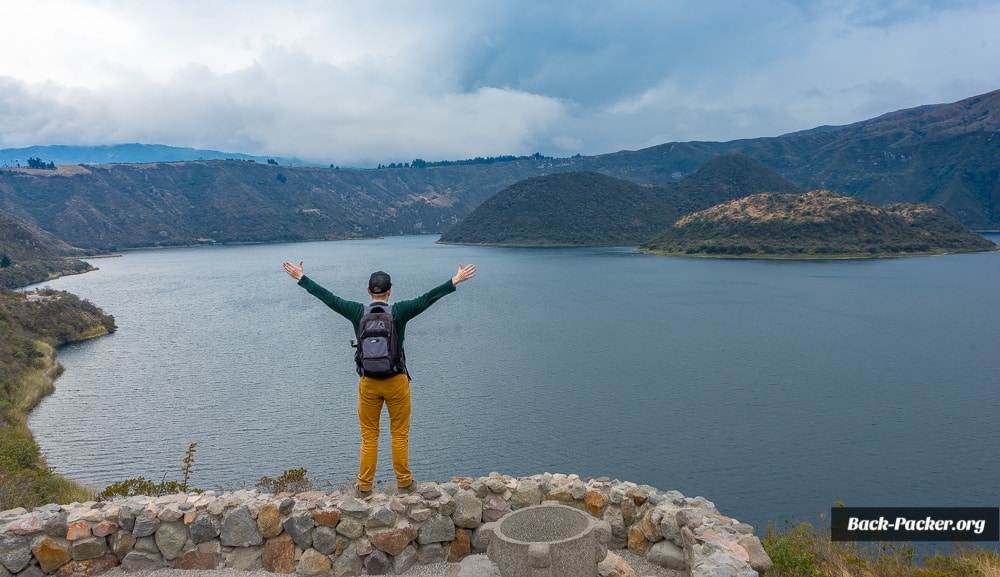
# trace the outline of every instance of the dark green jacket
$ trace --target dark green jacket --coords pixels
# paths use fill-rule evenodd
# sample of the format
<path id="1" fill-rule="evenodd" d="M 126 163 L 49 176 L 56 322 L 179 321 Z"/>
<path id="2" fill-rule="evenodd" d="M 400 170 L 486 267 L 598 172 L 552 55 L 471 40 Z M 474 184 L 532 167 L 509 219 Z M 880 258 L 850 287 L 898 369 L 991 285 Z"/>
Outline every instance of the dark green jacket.
<path id="1" fill-rule="evenodd" d="M 457 290 L 450 279 L 444 283 L 432 289 L 419 297 L 394 303 L 391 308 L 399 344 L 402 350 L 405 333 L 405 326 L 407 322 L 424 311 L 442 297 Z M 347 319 L 352 323 L 356 336 L 361 318 L 364 313 L 364 303 L 347 300 L 337 296 L 313 281 L 306 276 L 302 276 L 298 284 L 323 302 L 330 308 Z"/>

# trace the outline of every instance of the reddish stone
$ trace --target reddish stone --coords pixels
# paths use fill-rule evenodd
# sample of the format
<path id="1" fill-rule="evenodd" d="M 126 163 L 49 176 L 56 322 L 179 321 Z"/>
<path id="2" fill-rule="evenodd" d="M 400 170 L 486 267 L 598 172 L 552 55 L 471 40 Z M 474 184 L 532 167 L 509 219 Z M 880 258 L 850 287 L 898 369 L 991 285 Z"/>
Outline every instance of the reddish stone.
<path id="1" fill-rule="evenodd" d="M 92 533 L 90 525 L 85 521 L 76 521 L 69 526 L 67 533 L 66 540 L 73 541 L 91 537 Z"/>
<path id="2" fill-rule="evenodd" d="M 585 497 L 585 502 L 588 510 L 593 516 L 601 517 L 608 504 L 608 497 L 603 492 L 595 490 L 589 490 Z"/>
<path id="3" fill-rule="evenodd" d="M 220 541 L 214 540 L 197 544 L 195 549 L 186 552 L 174 559 L 173 566 L 178 569 L 191 570 L 214 570 L 220 568 L 223 562 Z"/>
<path id="4" fill-rule="evenodd" d="M 278 536 L 282 531 L 282 527 L 279 509 L 274 503 L 267 503 L 261 507 L 258 513 L 256 521 L 258 529 L 263 537 L 266 539 Z"/>
<path id="5" fill-rule="evenodd" d="M 471 530 L 459 528 L 456 531 L 455 538 L 451 545 L 448 557 L 448 562 L 459 562 L 471 553 Z"/>
<path id="6" fill-rule="evenodd" d="M 662 540 L 663 536 L 660 529 L 660 523 L 662 519 L 662 514 L 655 509 L 649 509 L 643 516 L 637 524 L 638 527 L 648 541 L 655 542 Z"/>
<path id="7" fill-rule="evenodd" d="M 95 537 L 105 537 L 114 533 L 118 529 L 118 525 L 112 522 L 105 520 L 93 527 L 92 532 Z"/>
<path id="8" fill-rule="evenodd" d="M 331 510 L 317 510 L 313 512 L 314 522 L 318 526 L 333 528 L 339 523 L 341 512 L 335 508 Z"/>
<path id="9" fill-rule="evenodd" d="M 402 525 L 397 528 L 369 533 L 368 537 L 372 545 L 376 548 L 392 556 L 399 555 L 413 540 L 417 538 L 418 532 L 417 528 L 409 525 Z"/>
<path id="10" fill-rule="evenodd" d="M 65 541 L 61 542 L 48 537 L 43 537 L 35 542 L 32 548 L 32 552 L 38 561 L 41 568 L 45 573 L 53 573 L 60 567 L 68 562 L 72 559 L 71 548 Z"/>
<path id="11" fill-rule="evenodd" d="M 609 552 L 604 559 L 598 565 L 598 574 L 604 577 L 637 577 L 636 573 L 626 561 L 614 553 Z"/>
<path id="12" fill-rule="evenodd" d="M 94 559 L 78 561 L 72 561 L 59 568 L 55 573 L 56 577 L 92 577 L 106 572 L 118 566 L 119 564 L 118 559 L 112 554 L 108 554 Z"/>
<path id="13" fill-rule="evenodd" d="M 632 552 L 641 557 L 644 557 L 648 551 L 649 547 L 649 543 L 641 531 L 636 526 L 629 529 L 627 537 L 628 549 Z"/>
<path id="14" fill-rule="evenodd" d="M 287 574 L 295 572 L 295 545 L 290 535 L 284 533 L 276 537 L 267 540 L 264 546 L 262 557 L 262 565 L 264 570 L 274 573 L 280 573 Z"/>

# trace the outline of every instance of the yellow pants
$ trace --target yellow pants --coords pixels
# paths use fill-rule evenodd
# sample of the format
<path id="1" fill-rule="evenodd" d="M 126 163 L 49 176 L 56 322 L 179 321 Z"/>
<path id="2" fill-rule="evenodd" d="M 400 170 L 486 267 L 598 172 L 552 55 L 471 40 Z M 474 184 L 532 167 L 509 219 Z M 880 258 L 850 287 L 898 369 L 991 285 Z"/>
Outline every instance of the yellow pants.
<path id="1" fill-rule="evenodd" d="M 361 376 L 359 383 L 358 412 L 361 433 L 360 466 L 356 484 L 360 490 L 368 491 L 372 489 L 377 463 L 381 413 L 383 404 L 387 407 L 390 420 L 391 448 L 392 463 L 398 487 L 408 486 L 412 481 L 408 455 L 408 436 L 410 425 L 411 406 L 410 393 L 410 380 L 407 374 L 402 374 L 386 379 L 375 379 Z"/>

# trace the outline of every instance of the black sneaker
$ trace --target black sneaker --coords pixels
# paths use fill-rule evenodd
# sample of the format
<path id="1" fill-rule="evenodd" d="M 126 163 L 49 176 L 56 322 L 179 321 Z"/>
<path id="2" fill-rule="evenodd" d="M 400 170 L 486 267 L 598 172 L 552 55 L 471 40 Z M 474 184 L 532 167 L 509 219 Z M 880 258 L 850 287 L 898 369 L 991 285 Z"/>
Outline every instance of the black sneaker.
<path id="1" fill-rule="evenodd" d="M 410 484 L 404 487 L 397 487 L 398 495 L 410 495 L 416 492 L 419 487 L 419 483 L 414 479 L 412 479 Z"/>

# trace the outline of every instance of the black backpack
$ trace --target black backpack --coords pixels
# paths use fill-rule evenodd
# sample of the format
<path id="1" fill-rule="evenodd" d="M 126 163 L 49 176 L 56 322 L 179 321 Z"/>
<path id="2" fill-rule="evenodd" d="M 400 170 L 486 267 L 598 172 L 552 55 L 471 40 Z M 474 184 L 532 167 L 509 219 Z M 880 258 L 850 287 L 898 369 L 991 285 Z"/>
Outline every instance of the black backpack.
<path id="1" fill-rule="evenodd" d="M 405 372 L 405 360 L 398 341 L 390 306 L 382 303 L 374 303 L 366 306 L 359 324 L 357 343 L 351 342 L 355 349 L 355 359 L 359 375 L 379 379 L 384 379 Z"/>

